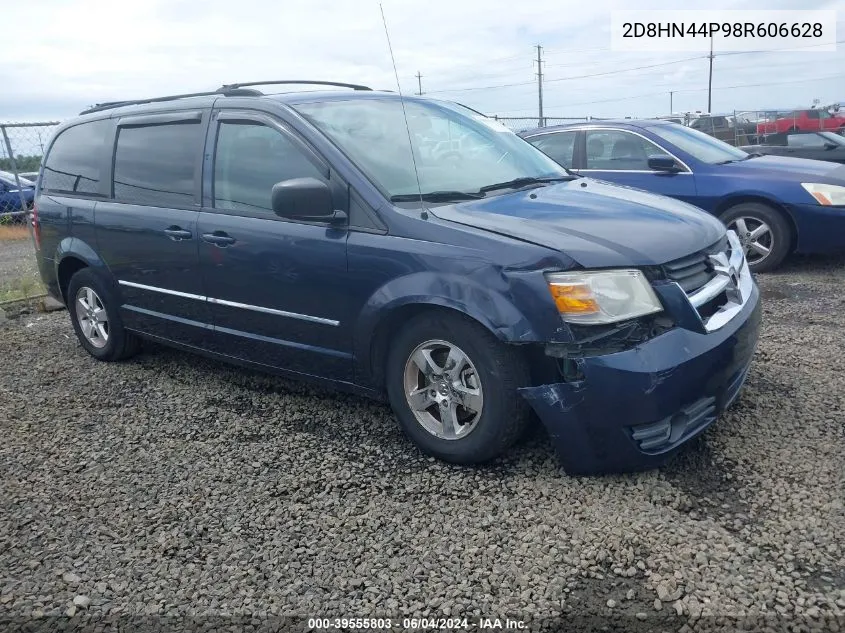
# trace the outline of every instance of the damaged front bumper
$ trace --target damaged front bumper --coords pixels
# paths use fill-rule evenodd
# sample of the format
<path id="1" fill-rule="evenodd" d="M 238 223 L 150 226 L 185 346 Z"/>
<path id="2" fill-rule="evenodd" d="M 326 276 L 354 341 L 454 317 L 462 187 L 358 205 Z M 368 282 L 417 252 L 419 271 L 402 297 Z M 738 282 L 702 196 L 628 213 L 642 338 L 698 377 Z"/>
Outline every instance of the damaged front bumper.
<path id="1" fill-rule="evenodd" d="M 752 291 L 740 312 L 719 330 L 703 333 L 676 327 L 630 350 L 578 359 L 580 380 L 519 389 L 546 427 L 566 471 L 572 474 L 592 474 L 641 470 L 659 466 L 683 444 L 706 429 L 737 395 L 744 381 L 757 341 L 761 317 L 759 291 L 753 283 Z"/>

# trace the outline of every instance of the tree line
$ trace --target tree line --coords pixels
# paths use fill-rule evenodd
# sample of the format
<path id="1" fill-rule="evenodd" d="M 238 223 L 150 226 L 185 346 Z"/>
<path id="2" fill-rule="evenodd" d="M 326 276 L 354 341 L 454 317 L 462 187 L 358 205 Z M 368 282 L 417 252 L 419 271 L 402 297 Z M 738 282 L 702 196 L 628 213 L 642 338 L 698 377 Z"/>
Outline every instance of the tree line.
<path id="1" fill-rule="evenodd" d="M 19 172 L 25 172 L 38 171 L 40 167 L 42 156 L 40 155 L 16 155 L 15 160 L 16 166 Z M 12 171 L 12 162 L 10 158 L 0 158 L 0 170 L 5 171 Z"/>

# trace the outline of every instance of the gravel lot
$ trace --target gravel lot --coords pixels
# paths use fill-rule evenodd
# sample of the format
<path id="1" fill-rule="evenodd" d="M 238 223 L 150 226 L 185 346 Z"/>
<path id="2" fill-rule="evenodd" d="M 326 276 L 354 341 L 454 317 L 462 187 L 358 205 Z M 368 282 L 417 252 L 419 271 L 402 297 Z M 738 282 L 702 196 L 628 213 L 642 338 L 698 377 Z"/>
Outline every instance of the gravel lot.
<path id="1" fill-rule="evenodd" d="M 837 630 L 845 625 L 845 258 L 796 259 L 781 272 L 760 277 L 765 303 L 763 335 L 745 391 L 729 413 L 665 469 L 635 475 L 577 479 L 563 474 L 542 431 L 536 429 L 506 458 L 482 468 L 456 468 L 423 457 L 402 437 L 387 406 L 245 371 L 155 346 L 123 365 L 97 363 L 77 345 L 66 312 L 26 315 L 0 324 L 0 619 L 69 613 L 213 616 L 258 613 L 318 616 L 454 615 L 521 618 L 551 628 L 574 613 L 620 619 L 627 630 L 714 629 L 726 622 L 711 616 L 738 616 L 732 622 L 750 626 L 762 614 L 788 614 L 797 630 Z"/>

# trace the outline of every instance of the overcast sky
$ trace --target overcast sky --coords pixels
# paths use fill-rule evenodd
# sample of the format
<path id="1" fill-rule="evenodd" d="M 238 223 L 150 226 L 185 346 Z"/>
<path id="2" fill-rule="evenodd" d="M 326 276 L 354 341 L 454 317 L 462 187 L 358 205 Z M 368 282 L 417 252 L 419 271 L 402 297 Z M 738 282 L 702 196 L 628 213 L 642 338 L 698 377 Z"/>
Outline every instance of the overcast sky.
<path id="1" fill-rule="evenodd" d="M 396 86 L 377 0 L 178 0 L 39 0 L 9 3 L 2 10 L 5 37 L 0 65 L 0 121 L 63 119 L 96 102 L 214 89 L 222 83 L 262 79 L 301 78 L 356 82 L 393 90 Z M 650 116 L 669 112 L 669 91 L 674 89 L 674 111 L 706 109 L 707 59 L 670 63 L 693 56 L 689 53 L 623 53 L 610 51 L 610 11 L 627 7 L 623 2 L 552 0 L 383 0 L 402 87 L 408 93 L 417 91 L 416 72 L 421 72 L 424 93 L 458 101 L 485 112 L 516 116 L 536 116 L 537 96 L 535 84 L 496 88 L 490 86 L 534 81 L 536 44 L 545 46 L 545 106 L 546 116 Z M 787 52 L 733 55 L 715 58 L 713 111 L 804 106 L 817 97 L 823 103 L 845 100 L 845 43 L 835 52 Z M 838 40 L 845 40 L 845 0 L 739 0 L 707 2 L 708 9 L 838 9 Z M 663 63 L 659 67 L 589 78 L 565 78 Z M 636 8 L 677 8 L 677 1 L 641 3 Z M 747 84 L 769 84 L 740 88 L 728 88 Z"/>

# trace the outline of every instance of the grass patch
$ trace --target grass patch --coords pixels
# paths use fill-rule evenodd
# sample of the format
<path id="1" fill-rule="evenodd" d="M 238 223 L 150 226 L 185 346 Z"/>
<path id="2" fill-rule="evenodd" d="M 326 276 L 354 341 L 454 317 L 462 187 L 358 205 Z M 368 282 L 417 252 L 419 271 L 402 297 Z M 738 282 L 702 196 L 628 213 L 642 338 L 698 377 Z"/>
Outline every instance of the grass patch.
<path id="1" fill-rule="evenodd" d="M 30 273 L 19 277 L 1 280 L 0 283 L 0 303 L 21 300 L 41 295 L 46 292 L 39 275 L 36 273 Z"/>
<path id="2" fill-rule="evenodd" d="M 23 224 L 10 224 L 4 225 L 0 224 L 0 241 L 8 241 L 30 239 L 30 234 L 27 225 Z"/>

